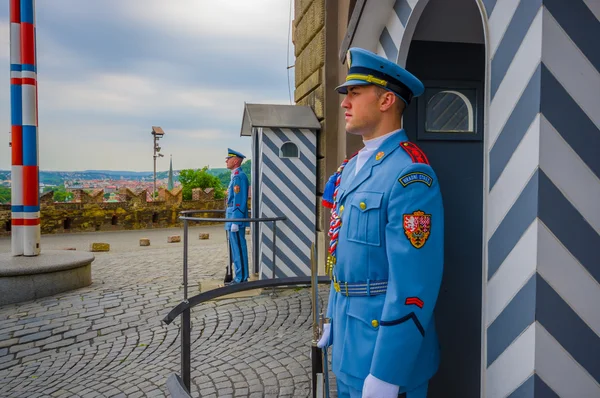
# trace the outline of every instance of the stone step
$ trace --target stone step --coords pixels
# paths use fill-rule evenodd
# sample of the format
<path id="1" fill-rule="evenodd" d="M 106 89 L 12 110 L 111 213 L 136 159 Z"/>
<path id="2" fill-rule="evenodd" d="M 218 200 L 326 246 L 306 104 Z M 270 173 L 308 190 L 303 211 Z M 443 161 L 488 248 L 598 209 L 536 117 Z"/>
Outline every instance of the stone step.
<path id="1" fill-rule="evenodd" d="M 167 243 L 176 243 L 181 242 L 181 236 L 179 235 L 171 235 L 173 236 L 168 236 L 167 241 Z"/>
<path id="2" fill-rule="evenodd" d="M 90 244 L 90 248 L 89 251 L 92 252 L 106 252 L 110 251 L 110 244 L 106 243 L 96 242 L 94 242 Z"/>

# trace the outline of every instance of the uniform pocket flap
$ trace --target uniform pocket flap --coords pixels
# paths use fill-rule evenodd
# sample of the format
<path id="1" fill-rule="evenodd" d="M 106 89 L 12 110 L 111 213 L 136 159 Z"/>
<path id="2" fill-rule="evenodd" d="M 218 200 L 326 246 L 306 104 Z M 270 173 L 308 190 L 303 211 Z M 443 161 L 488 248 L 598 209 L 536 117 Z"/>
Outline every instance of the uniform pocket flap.
<path id="1" fill-rule="evenodd" d="M 381 205 L 383 194 L 382 192 L 370 192 L 364 191 L 362 192 L 358 192 L 352 197 L 351 205 L 363 211 L 367 211 L 372 209 L 376 209 L 381 207 Z"/>
<path id="2" fill-rule="evenodd" d="M 377 328 L 381 315 L 385 295 L 379 295 L 381 296 L 359 297 L 353 297 L 350 301 L 348 306 L 347 315 L 354 318 L 358 319 L 371 328 Z"/>

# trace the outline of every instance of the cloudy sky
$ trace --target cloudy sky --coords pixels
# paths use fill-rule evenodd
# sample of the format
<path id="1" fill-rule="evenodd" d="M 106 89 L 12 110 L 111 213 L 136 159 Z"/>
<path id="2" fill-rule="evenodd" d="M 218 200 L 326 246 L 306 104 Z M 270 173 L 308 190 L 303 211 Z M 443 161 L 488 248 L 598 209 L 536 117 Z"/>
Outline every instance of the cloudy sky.
<path id="1" fill-rule="evenodd" d="M 151 171 L 153 166 L 151 126 L 159 125 L 166 133 L 160 143 L 165 157 L 158 160 L 157 170 L 167 170 L 169 155 L 173 156 L 174 168 L 223 167 L 227 146 L 250 154 L 250 138 L 239 136 L 244 102 L 290 104 L 287 65 L 294 64 L 293 49 L 290 45 L 288 61 L 289 0 L 85 0 L 36 0 L 36 9 L 39 99 L 39 152 L 41 170 L 85 170 L 94 169 Z M 6 0 L 0 9 L 0 70 L 4 78 L 0 80 L 0 124 L 6 132 L 0 142 L 0 169 L 10 169 L 11 160 L 8 145 L 10 128 L 9 61 L 9 8 Z M 293 90 L 293 69 L 289 70 L 289 80 Z"/>

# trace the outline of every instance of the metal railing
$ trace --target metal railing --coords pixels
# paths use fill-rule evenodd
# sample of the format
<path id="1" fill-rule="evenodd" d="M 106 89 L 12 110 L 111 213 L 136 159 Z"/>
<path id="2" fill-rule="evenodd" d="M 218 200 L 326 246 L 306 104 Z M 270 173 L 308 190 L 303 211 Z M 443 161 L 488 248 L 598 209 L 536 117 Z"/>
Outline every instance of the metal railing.
<path id="1" fill-rule="evenodd" d="M 174 374 L 169 377 L 167 384 L 172 397 L 190 397 L 191 385 L 191 308 L 204 302 L 223 296 L 248 290 L 281 287 L 289 288 L 297 286 L 306 286 L 311 285 L 311 276 L 275 278 L 276 262 L 276 222 L 286 220 L 286 217 L 229 219 L 221 218 L 208 218 L 190 217 L 189 214 L 202 213 L 222 213 L 224 210 L 189 210 L 180 212 L 180 219 L 184 222 L 183 257 L 183 274 L 184 296 L 183 301 L 173 308 L 162 321 L 169 326 L 179 315 L 183 315 L 180 327 L 181 345 L 181 376 Z M 190 222 L 273 222 L 273 266 L 272 279 L 255 281 L 221 287 L 216 289 L 201 293 L 188 299 L 188 230 Z M 317 283 L 329 283 L 330 279 L 326 276 L 317 277 Z"/>
<path id="2" fill-rule="evenodd" d="M 196 306 L 207 301 L 234 293 L 256 289 L 277 287 L 282 288 L 290 288 L 300 286 L 311 286 L 311 276 L 305 276 L 301 277 L 292 277 L 261 280 L 231 285 L 204 292 L 183 301 L 171 310 L 163 320 L 164 324 L 170 325 L 178 316 L 182 315 L 182 320 L 180 328 L 181 342 L 181 376 L 174 374 L 169 377 L 167 384 L 170 392 L 173 397 L 188 397 L 191 391 L 191 309 Z M 317 280 L 319 284 L 328 284 L 331 282 L 328 276 L 319 276 Z"/>
<path id="3" fill-rule="evenodd" d="M 210 218 L 190 217 L 186 216 L 187 214 L 202 213 L 225 213 L 225 210 L 187 210 L 179 212 L 184 216 L 180 216 L 179 218 L 184 221 L 184 268 L 187 267 L 187 249 L 186 242 L 187 230 L 189 221 L 200 222 L 250 222 L 256 224 L 262 222 L 272 222 L 272 262 L 273 266 L 272 273 L 272 278 L 275 278 L 276 262 L 276 252 L 277 248 L 276 244 L 277 226 L 277 221 L 284 221 L 288 218 L 284 216 L 265 218 L 238 218 L 234 219 L 216 218 Z M 259 265 L 255 260 L 254 265 L 254 272 L 258 273 L 259 271 L 258 267 Z"/>

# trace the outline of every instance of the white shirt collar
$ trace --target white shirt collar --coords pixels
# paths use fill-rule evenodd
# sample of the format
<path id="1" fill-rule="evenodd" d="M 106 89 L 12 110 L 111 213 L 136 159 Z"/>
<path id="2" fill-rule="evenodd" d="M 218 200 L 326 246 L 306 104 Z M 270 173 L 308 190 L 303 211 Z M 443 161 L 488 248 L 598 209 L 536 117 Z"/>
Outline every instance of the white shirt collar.
<path id="1" fill-rule="evenodd" d="M 356 163 L 355 172 L 355 176 L 364 165 L 368 159 L 381 145 L 387 138 L 394 134 L 400 130 L 396 130 L 394 131 L 379 137 L 373 139 L 367 140 L 363 140 L 364 146 L 358 153 Z"/>
<path id="2" fill-rule="evenodd" d="M 363 142 L 365 146 L 363 149 L 365 149 L 373 151 L 380 147 L 381 144 L 389 137 L 397 132 L 398 131 L 394 131 L 379 137 L 368 140 L 363 140 Z"/>

